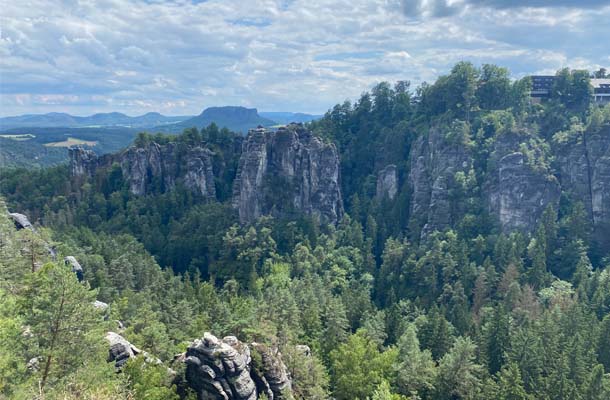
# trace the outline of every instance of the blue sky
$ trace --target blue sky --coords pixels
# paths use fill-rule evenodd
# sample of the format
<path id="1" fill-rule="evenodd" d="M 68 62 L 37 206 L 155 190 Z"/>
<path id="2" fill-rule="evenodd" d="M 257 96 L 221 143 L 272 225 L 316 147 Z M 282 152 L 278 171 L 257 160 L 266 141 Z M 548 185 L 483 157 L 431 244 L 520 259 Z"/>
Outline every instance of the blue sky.
<path id="1" fill-rule="evenodd" d="M 415 86 L 445 73 L 459 60 L 469 60 L 476 64 L 493 63 L 510 68 L 515 77 L 536 73 L 552 73 L 562 67 L 597 69 L 602 66 L 610 69 L 610 0 L 380 0 L 222 0 L 195 1 L 189 0 L 8 0 L 3 2 L 0 17 L 0 115 L 49 112 L 67 112 L 82 116 L 96 112 L 119 111 L 132 115 L 155 111 L 171 115 L 197 114 L 205 107 L 221 105 L 242 105 L 268 111 L 295 111 L 319 113 L 346 99 L 354 99 L 380 81 L 410 80 Z"/>

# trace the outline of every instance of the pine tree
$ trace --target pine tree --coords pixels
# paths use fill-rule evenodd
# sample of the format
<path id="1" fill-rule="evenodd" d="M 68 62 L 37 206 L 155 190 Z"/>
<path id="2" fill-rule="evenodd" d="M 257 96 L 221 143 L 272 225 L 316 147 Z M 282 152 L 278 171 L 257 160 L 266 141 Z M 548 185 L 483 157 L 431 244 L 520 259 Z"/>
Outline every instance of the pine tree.
<path id="1" fill-rule="evenodd" d="M 94 328 L 98 318 L 92 304 L 95 299 L 95 293 L 89 290 L 87 285 L 80 284 L 75 275 L 65 265 L 48 263 L 41 270 L 28 276 L 25 293 L 20 300 L 19 307 L 24 316 L 24 322 L 30 327 L 32 335 L 38 342 L 38 355 L 42 359 L 40 368 L 39 387 L 42 393 L 51 379 L 57 379 L 68 374 L 72 370 L 76 369 L 90 351 L 88 347 L 91 340 L 90 331 Z"/>
<path id="2" fill-rule="evenodd" d="M 431 392 L 434 387 L 436 374 L 435 363 L 429 350 L 421 350 L 417 334 L 415 324 L 409 324 L 406 329 L 405 333 L 401 336 L 398 342 L 398 355 L 397 362 L 395 366 L 397 373 L 397 384 L 401 393 L 407 395 L 413 399 L 421 398 L 423 394 Z"/>
<path id="3" fill-rule="evenodd" d="M 476 399 L 482 387 L 482 382 L 481 378 L 483 370 L 482 366 L 475 362 L 476 345 L 469 338 L 459 337 L 455 342 L 450 351 L 440 360 L 436 386 L 437 394 L 437 399 L 448 400 L 457 398 L 460 399 Z"/>
<path id="4" fill-rule="evenodd" d="M 498 400 L 530 400 L 533 398 L 525 391 L 524 386 L 518 366 L 514 363 L 510 363 L 500 371 L 498 379 Z"/>
<path id="5" fill-rule="evenodd" d="M 491 321 L 486 328 L 487 345 L 486 350 L 488 367 L 490 374 L 496 374 L 502 367 L 505 360 L 505 352 L 510 346 L 509 323 L 509 319 L 501 304 L 499 304 L 494 309 Z"/>

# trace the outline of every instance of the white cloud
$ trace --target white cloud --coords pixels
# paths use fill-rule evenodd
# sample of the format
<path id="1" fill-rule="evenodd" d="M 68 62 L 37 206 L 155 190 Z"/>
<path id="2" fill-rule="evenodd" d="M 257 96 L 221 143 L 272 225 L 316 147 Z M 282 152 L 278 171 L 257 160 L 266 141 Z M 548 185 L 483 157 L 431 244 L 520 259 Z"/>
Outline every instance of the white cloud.
<path id="1" fill-rule="evenodd" d="M 379 0 L 259 1 L 213 0 L 202 2 L 187 0 L 31 0 L 26 2 L 5 2 L 0 19 L 0 77 L 1 111 L 2 115 L 32 112 L 65 111 L 79 114 L 115 110 L 135 114 L 154 110 L 172 114 L 193 114 L 208 106 L 234 104 L 255 106 L 263 110 L 286 110 L 320 112 L 347 98 L 353 99 L 379 81 L 407 79 L 416 83 L 434 80 L 439 74 L 446 73 L 455 62 L 466 59 L 478 63 L 492 62 L 510 67 L 517 75 L 541 71 L 552 71 L 564 66 L 595 67 L 608 63 L 609 46 L 600 38 L 609 37 L 610 8 L 603 8 L 598 1 L 590 0 L 581 8 L 562 0 L 563 8 L 533 8 L 511 7 L 499 0 Z M 409 7 L 419 13 L 416 20 L 405 14 Z"/>

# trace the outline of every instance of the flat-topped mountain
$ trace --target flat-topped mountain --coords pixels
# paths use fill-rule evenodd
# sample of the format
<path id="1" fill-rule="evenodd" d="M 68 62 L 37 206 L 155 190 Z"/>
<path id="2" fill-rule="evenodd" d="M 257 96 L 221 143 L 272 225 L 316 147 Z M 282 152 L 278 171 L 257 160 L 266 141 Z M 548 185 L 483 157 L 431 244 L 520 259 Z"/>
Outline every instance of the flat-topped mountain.
<path id="1" fill-rule="evenodd" d="M 220 128 L 224 127 L 236 132 L 245 133 L 250 129 L 256 128 L 258 126 L 271 126 L 277 124 L 273 120 L 260 116 L 256 108 L 248 108 L 237 106 L 225 106 L 223 107 L 211 107 L 207 108 L 199 115 L 185 120 L 178 123 L 155 128 L 157 130 L 178 133 L 187 128 L 195 127 L 200 129 L 214 123 Z"/>

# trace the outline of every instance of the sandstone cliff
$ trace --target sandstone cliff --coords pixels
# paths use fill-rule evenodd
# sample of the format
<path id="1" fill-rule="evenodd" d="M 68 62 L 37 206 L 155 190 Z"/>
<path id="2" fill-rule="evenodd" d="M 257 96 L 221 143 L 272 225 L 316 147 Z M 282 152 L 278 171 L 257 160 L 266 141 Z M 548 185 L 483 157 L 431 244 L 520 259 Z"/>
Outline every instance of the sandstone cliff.
<path id="1" fill-rule="evenodd" d="M 233 206 L 237 209 L 241 223 L 248 223 L 263 215 L 284 215 L 294 212 L 300 212 L 320 218 L 324 222 L 336 223 L 343 214 L 343 208 L 339 182 L 339 158 L 335 145 L 326 143 L 314 136 L 300 124 L 292 124 L 275 132 L 260 128 L 250 131 L 244 143 L 237 173 L 233 188 Z"/>
<path id="2" fill-rule="evenodd" d="M 377 176 L 376 189 L 376 198 L 381 199 L 386 198 L 392 201 L 396 195 L 398 191 L 398 178 L 397 167 L 393 164 L 388 165 L 380 171 Z"/>
<path id="3" fill-rule="evenodd" d="M 120 153 L 98 157 L 92 152 L 78 147 L 69 149 L 70 169 L 72 176 L 79 177 L 93 176 L 98 169 L 109 169 L 114 163 L 120 167 L 123 178 L 127 183 L 131 192 L 135 195 L 144 195 L 151 192 L 163 192 L 172 190 L 178 182 L 191 191 L 206 198 L 215 198 L 216 195 L 212 165 L 211 152 L 203 147 L 180 146 L 173 143 L 162 145 L 152 142 L 142 147 L 130 147 Z"/>
<path id="4" fill-rule="evenodd" d="M 535 229 L 542 214 L 551 204 L 556 210 L 561 191 L 558 180 L 551 173 L 546 161 L 546 155 L 542 153 L 538 147 L 531 148 L 528 144 L 530 140 L 536 140 L 525 133 L 509 132 L 500 135 L 496 138 L 492 152 L 488 160 L 487 178 L 484 187 L 488 211 L 496 218 L 504 232 L 518 230 L 526 232 L 530 232 Z"/>
<path id="5" fill-rule="evenodd" d="M 550 205 L 557 209 L 561 188 L 549 165 L 548 155 L 544 152 L 544 148 L 535 136 L 522 132 L 506 132 L 496 136 L 492 142 L 489 155 L 485 160 L 485 171 L 478 171 L 484 180 L 475 184 L 483 189 L 481 193 L 475 195 L 482 205 L 498 224 L 503 232 L 515 231 L 530 232 L 535 229 L 544 210 Z M 460 189 L 456 182 L 456 174 L 474 174 L 474 147 L 469 144 L 468 136 L 462 133 L 463 126 L 454 123 L 451 128 L 443 130 L 436 127 L 431 128 L 427 135 L 420 136 L 413 145 L 411 152 L 409 182 L 411 193 L 410 213 L 411 217 L 411 229 L 421 229 L 421 236 L 425 237 L 434 230 L 443 230 L 454 226 L 464 214 L 464 199 L 453 196 Z"/>
<path id="6" fill-rule="evenodd" d="M 458 212 L 453 205 L 450 198 L 450 190 L 457 172 L 467 173 L 472 167 L 473 160 L 470 149 L 464 139 L 459 127 L 453 127 L 447 131 L 433 126 L 427 135 L 420 136 L 416 141 L 411 149 L 409 182 L 412 192 L 410 214 L 413 228 L 421 228 L 421 234 L 423 238 L 435 230 L 442 230 L 448 228 L 456 221 Z"/>
<path id="7" fill-rule="evenodd" d="M 588 212 L 595 240 L 603 246 L 610 246 L 610 127 L 606 126 L 597 132 L 583 132 L 564 141 L 554 141 L 557 162 L 559 166 L 559 177 L 563 191 L 574 200 L 581 201 Z"/>

